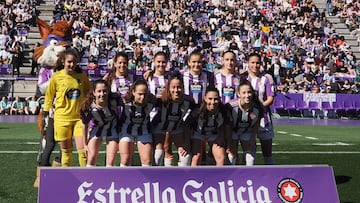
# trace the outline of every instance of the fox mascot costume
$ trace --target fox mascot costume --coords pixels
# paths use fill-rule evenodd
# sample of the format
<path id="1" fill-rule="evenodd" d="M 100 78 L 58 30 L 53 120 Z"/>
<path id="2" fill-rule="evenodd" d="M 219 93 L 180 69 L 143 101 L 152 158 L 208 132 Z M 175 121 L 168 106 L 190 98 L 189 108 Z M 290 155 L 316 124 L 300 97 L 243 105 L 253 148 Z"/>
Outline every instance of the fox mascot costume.
<path id="1" fill-rule="evenodd" d="M 45 95 L 46 88 L 48 87 L 50 79 L 56 67 L 59 54 L 60 53 L 70 46 L 69 40 L 71 40 L 71 29 L 74 21 L 74 17 L 68 22 L 63 20 L 58 22 L 51 26 L 46 22 L 38 18 L 37 23 L 43 44 L 35 48 L 34 53 L 34 60 L 39 64 L 40 68 L 37 86 L 41 95 Z M 44 113 L 41 109 L 38 118 L 38 127 L 41 135 L 38 155 L 37 159 L 38 165 L 36 172 L 36 178 L 34 183 L 34 187 L 39 187 L 39 175 L 41 166 L 50 166 L 50 157 L 55 145 L 53 126 L 53 119 L 51 119 L 53 112 L 49 111 L 49 115 L 44 115 Z M 61 161 L 55 159 L 52 166 L 60 166 Z"/>

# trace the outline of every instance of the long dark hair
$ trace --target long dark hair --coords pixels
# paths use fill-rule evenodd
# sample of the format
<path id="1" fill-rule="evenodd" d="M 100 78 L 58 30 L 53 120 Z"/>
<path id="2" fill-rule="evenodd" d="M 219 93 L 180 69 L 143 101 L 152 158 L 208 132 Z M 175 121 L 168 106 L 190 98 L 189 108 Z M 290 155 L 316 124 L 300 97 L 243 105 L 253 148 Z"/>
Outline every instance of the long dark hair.
<path id="1" fill-rule="evenodd" d="M 75 56 L 76 62 L 78 63 L 80 58 L 79 54 L 77 50 L 73 48 L 67 48 L 67 49 L 61 52 L 56 62 L 56 65 L 54 69 L 54 72 L 59 71 L 65 68 L 63 64 L 66 58 L 66 56 L 71 55 Z M 75 72 L 80 73 L 82 72 L 82 69 L 77 65 L 75 69 Z"/>
<path id="2" fill-rule="evenodd" d="M 259 108 L 262 112 L 264 108 L 258 97 L 258 94 L 252 86 L 250 82 L 247 80 L 242 80 L 239 85 L 237 89 L 237 93 L 239 93 L 241 87 L 244 86 L 249 86 L 252 92 L 252 105 L 250 106 L 255 106 Z M 262 114 L 263 113 L 259 114 L 262 115 Z"/>
<path id="3" fill-rule="evenodd" d="M 161 99 L 164 105 L 167 106 L 172 99 L 170 91 L 170 85 L 171 81 L 176 79 L 179 80 L 182 86 L 182 89 L 184 89 L 183 84 L 184 86 L 183 77 L 180 72 L 176 71 L 170 75 L 170 76 L 167 82 L 165 89 L 162 93 Z"/>
<path id="4" fill-rule="evenodd" d="M 199 116 L 199 118 L 204 119 L 208 116 L 209 112 L 207 109 L 207 102 L 206 104 L 205 99 L 203 99 L 200 105 L 198 114 Z M 219 90 L 215 87 L 215 86 L 211 85 L 207 87 L 205 92 L 205 96 L 210 92 L 216 92 L 218 96 L 219 100 L 219 103 L 218 108 L 221 110 L 224 105 L 223 104 L 221 101 L 220 96 Z"/>
<path id="5" fill-rule="evenodd" d="M 106 81 L 110 84 L 111 84 L 113 79 L 115 78 L 116 74 L 116 68 L 114 65 L 111 70 L 110 70 L 106 79 Z M 116 53 L 116 54 L 114 58 L 114 64 L 115 64 L 117 60 L 121 57 L 125 58 L 128 63 L 129 59 L 128 55 L 124 52 L 120 52 Z"/>
<path id="6" fill-rule="evenodd" d="M 104 80 L 102 79 L 100 79 L 93 82 L 90 90 L 86 96 L 86 97 L 82 104 L 81 103 L 80 114 L 82 118 L 88 117 L 87 116 L 91 110 L 91 106 L 95 99 L 95 97 L 93 93 L 95 90 L 98 84 L 104 84 L 107 90 L 108 94 L 108 99 L 109 101 L 110 88 L 109 84 Z"/>
<path id="7" fill-rule="evenodd" d="M 148 90 L 148 85 L 146 81 L 147 80 L 141 79 L 139 79 L 137 80 L 133 83 L 124 99 L 126 103 L 127 102 L 132 102 L 134 99 L 133 93 L 138 85 L 145 85 Z"/>

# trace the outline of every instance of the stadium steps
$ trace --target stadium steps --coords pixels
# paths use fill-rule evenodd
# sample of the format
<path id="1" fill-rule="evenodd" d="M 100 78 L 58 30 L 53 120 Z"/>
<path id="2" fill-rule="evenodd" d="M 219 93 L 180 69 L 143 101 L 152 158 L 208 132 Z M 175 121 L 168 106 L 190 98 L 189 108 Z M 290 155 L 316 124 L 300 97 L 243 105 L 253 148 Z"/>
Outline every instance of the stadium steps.
<path id="1" fill-rule="evenodd" d="M 16 96 L 23 97 L 34 96 L 36 92 L 37 81 L 25 80 L 19 80 L 15 82 L 14 81 L 13 87 L 12 85 L 14 91 L 13 94 L 14 98 Z M 11 94 L 8 96 L 12 96 Z M 10 92 L 12 92 L 11 89 Z"/>
<path id="2" fill-rule="evenodd" d="M 32 61 L 34 44 L 38 42 L 42 43 L 41 37 L 37 26 L 31 26 L 26 40 L 24 44 L 24 56 L 23 63 L 20 69 L 21 76 L 23 76 L 27 79 L 24 80 L 20 79 L 13 83 L 10 80 L 9 91 L 9 96 L 16 96 L 25 97 L 35 95 L 36 89 L 36 85 L 37 83 L 36 78 L 31 78 L 30 74 L 31 70 Z M 49 23 L 53 16 L 54 5 L 53 0 L 42 0 L 37 7 L 38 12 L 39 10 L 39 15 L 38 17 L 44 20 Z M 11 77 L 11 75 L 8 76 Z"/>
<path id="3" fill-rule="evenodd" d="M 43 43 L 42 42 L 41 37 L 37 26 L 31 26 L 28 35 L 24 48 L 24 57 L 22 66 L 20 70 L 21 74 L 21 75 L 26 76 L 30 75 L 32 62 L 33 52 L 34 47 L 37 42 Z M 38 12 L 39 10 L 39 16 L 37 17 L 49 23 L 50 21 L 53 17 L 53 13 L 54 7 L 53 0 L 47 0 L 39 2 L 41 3 L 37 7 Z"/>
<path id="4" fill-rule="evenodd" d="M 340 36 L 344 36 L 345 40 L 350 46 L 350 50 L 353 52 L 357 59 L 360 59 L 360 48 L 357 41 L 356 37 L 355 37 L 350 34 L 351 32 L 347 27 L 343 21 L 337 16 L 332 16 L 326 15 L 327 20 L 331 23 L 332 23 L 335 29 L 335 30 L 339 35 Z M 313 1 L 315 5 L 319 10 L 320 11 L 322 11 L 326 9 L 326 1 L 322 0 L 313 0 Z"/>

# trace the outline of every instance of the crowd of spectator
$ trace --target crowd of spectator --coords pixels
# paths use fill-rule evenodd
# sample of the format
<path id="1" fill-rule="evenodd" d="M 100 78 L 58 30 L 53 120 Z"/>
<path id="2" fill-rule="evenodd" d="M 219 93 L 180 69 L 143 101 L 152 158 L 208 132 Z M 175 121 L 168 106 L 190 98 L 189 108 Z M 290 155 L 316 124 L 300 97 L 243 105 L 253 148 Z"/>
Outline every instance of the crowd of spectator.
<path id="1" fill-rule="evenodd" d="M 15 96 L 13 100 L 9 100 L 8 97 L 4 96 L 1 98 L 0 105 L 0 115 L 36 115 L 38 114 L 42 104 L 43 104 L 44 97 L 42 96 L 38 98 L 34 96 L 30 96 L 25 98 L 20 98 L 19 96 Z"/>
<path id="2" fill-rule="evenodd" d="M 94 69 L 104 69 L 112 67 L 112 57 L 115 52 L 124 51 L 128 52 L 131 57 L 129 68 L 140 75 L 147 69 L 151 67 L 151 62 L 155 52 L 164 51 L 169 54 L 169 69 L 181 69 L 185 68 L 187 57 L 192 51 L 200 49 L 204 52 L 204 70 L 215 71 L 220 67 L 222 53 L 230 49 L 236 52 L 238 56 L 238 69 L 240 73 L 247 70 L 246 63 L 248 53 L 258 51 L 263 57 L 263 69 L 273 75 L 279 91 L 284 92 L 301 92 L 312 91 L 318 87 L 320 92 L 327 92 L 346 93 L 359 93 L 359 82 L 360 66 L 346 41 L 335 30 L 333 26 L 326 18 L 327 10 L 319 11 L 312 1 L 246 1 L 198 0 L 186 1 L 182 0 L 158 1 L 118 1 L 114 0 L 102 1 L 65 1 L 57 0 L 52 23 L 62 19 L 69 20 L 72 15 L 76 17 L 73 27 L 73 46 L 80 50 L 84 55 L 85 61 L 83 68 Z M 358 4 L 333 2 L 334 6 L 330 10 L 333 15 L 337 15 L 341 11 L 335 8 L 342 6 L 356 8 Z M 343 85 L 346 81 L 352 88 L 344 90 Z"/>
<path id="3" fill-rule="evenodd" d="M 22 64 L 23 58 L 23 54 L 25 45 L 30 27 L 31 26 L 36 26 L 36 19 L 38 12 L 36 8 L 37 4 L 37 0 L 7 0 L 5 1 L 1 1 L 0 6 L 0 25 L 1 23 L 0 32 L 0 65 L 9 65 L 13 75 L 17 74 L 17 76 L 20 76 L 20 68 Z"/>
<path id="4" fill-rule="evenodd" d="M 254 0 L 250 1 L 230 0 L 124 0 L 56 0 L 53 18 L 50 23 L 54 23 L 60 20 L 69 20 L 74 17 L 72 45 L 82 53 L 81 67 L 85 69 L 112 69 L 112 58 L 116 52 L 125 51 L 130 55 L 129 68 L 139 75 L 152 67 L 151 62 L 156 52 L 165 51 L 169 56 L 168 70 L 186 68 L 187 56 L 195 50 L 202 50 L 204 57 L 204 69 L 211 71 L 217 71 L 222 61 L 222 53 L 227 50 L 233 50 L 237 55 L 237 71 L 241 73 L 247 71 L 247 57 L 250 52 L 258 52 L 263 56 L 262 69 L 273 76 L 278 91 L 284 93 L 322 92 L 327 93 L 359 93 L 360 85 L 360 63 L 342 36 L 336 33 L 334 26 L 327 20 L 326 15 L 337 15 L 344 21 L 353 32 L 353 36 L 360 36 L 358 12 L 360 7 L 358 1 L 327 0 L 326 10 L 319 10 L 311 0 L 273 0 Z M 26 19 L 26 23 L 33 23 L 34 6 L 37 1 L 22 0 L 7 4 L 2 3 L 1 12 L 14 13 L 10 15 L 3 15 L 0 45 L 5 46 L 3 35 L 7 33 L 18 23 L 15 11 L 21 9 L 28 14 L 20 19 Z"/>

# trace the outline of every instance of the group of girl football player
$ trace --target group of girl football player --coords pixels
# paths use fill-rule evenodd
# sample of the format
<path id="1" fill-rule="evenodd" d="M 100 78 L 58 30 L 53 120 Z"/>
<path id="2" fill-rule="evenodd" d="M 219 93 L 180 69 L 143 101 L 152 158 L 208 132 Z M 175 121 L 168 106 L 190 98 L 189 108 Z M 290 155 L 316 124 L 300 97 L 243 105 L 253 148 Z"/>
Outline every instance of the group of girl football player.
<path id="1" fill-rule="evenodd" d="M 52 76 L 45 95 L 44 111 L 48 112 L 54 106 L 54 139 L 61 144 L 61 166 L 73 166 L 72 150 L 73 152 L 72 137 L 74 137 L 80 166 L 90 166 L 103 165 L 98 162 L 99 153 L 104 139 L 106 140 L 106 167 L 115 166 L 118 152 L 120 153 L 120 166 L 128 166 L 137 165 L 133 163 L 135 147 L 138 150 L 141 166 L 169 166 L 174 165 L 174 149 L 177 154 L 179 166 L 195 166 L 205 164 L 214 164 L 218 166 L 239 164 L 254 165 L 256 152 L 256 139 L 260 139 L 265 164 L 274 164 L 272 156 L 272 140 L 274 136 L 269 108 L 274 99 L 273 82 L 272 77 L 261 72 L 260 55 L 255 53 L 248 56 L 248 71 L 244 74 L 240 75 L 235 72 L 236 56 L 234 52 L 230 51 L 225 52 L 222 57 L 222 67 L 214 73 L 203 71 L 203 57 L 201 52 L 195 51 L 189 55 L 187 69 L 181 71 L 167 72 L 166 67 L 168 63 L 167 55 L 163 52 L 156 53 L 153 59 L 153 69 L 144 73 L 143 78 L 137 79 L 128 70 L 128 56 L 124 53 L 117 53 L 112 70 L 102 79 L 97 80 L 91 83 L 85 73 L 80 70 L 77 65 L 79 58 L 75 52 L 66 50 L 59 59 L 59 67 Z M 243 151 L 241 160 L 237 160 L 239 142 Z M 202 157 L 211 157 L 208 161 L 204 162 Z"/>

